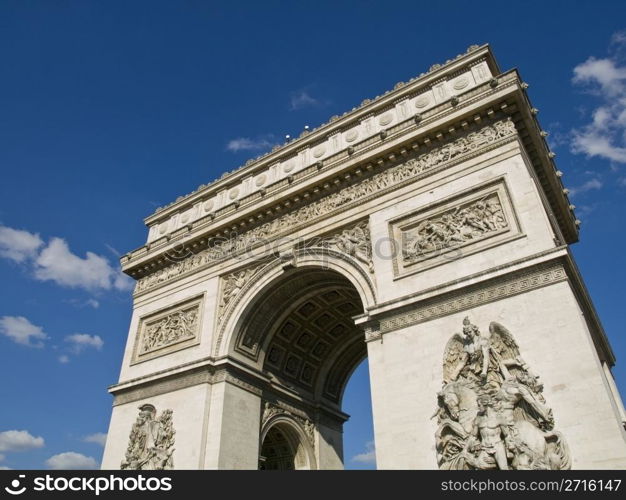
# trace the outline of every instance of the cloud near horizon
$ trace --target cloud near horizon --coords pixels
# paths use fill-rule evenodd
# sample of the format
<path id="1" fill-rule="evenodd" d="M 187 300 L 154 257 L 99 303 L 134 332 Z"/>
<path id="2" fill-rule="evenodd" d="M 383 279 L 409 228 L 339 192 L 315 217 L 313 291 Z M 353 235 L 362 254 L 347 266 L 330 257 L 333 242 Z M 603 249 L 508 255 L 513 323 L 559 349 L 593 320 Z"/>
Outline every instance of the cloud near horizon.
<path id="1" fill-rule="evenodd" d="M 352 457 L 351 461 L 356 462 L 367 464 L 376 464 L 376 459 L 375 446 L 374 441 L 368 441 L 365 446 L 365 452 L 356 455 Z"/>
<path id="2" fill-rule="evenodd" d="M 26 318 L 22 316 L 4 316 L 0 318 L 0 333 L 18 344 L 30 347 L 39 348 L 43 347 L 43 341 L 48 338 L 42 327 L 35 325 Z"/>
<path id="3" fill-rule="evenodd" d="M 85 436 L 83 439 L 84 442 L 93 443 L 95 443 L 103 447 L 104 447 L 106 442 L 107 435 L 108 434 L 99 432 L 100 433 L 96 433 Z"/>
<path id="4" fill-rule="evenodd" d="M 97 350 L 101 350 L 104 344 L 102 338 L 97 335 L 82 334 L 79 333 L 65 336 L 65 341 L 69 343 L 72 347 L 73 352 L 77 354 L 86 348 L 94 348 Z"/>
<path id="5" fill-rule="evenodd" d="M 322 101 L 316 98 L 312 97 L 306 89 L 302 89 L 297 91 L 292 92 L 290 96 L 290 110 L 297 111 L 309 107 L 317 107 L 323 104 Z"/>
<path id="6" fill-rule="evenodd" d="M 608 57 L 602 58 L 590 57 L 584 62 L 575 67 L 572 82 L 592 95 L 596 96 L 600 101 L 590 115 L 591 121 L 585 125 L 572 131 L 571 151 L 576 154 L 583 154 L 590 158 L 595 157 L 604 159 L 614 163 L 626 164 L 626 63 L 620 55 L 626 47 L 626 32 L 619 32 L 612 35 L 612 52 Z"/>
<path id="7" fill-rule="evenodd" d="M 230 140 L 227 144 L 226 149 L 231 152 L 248 151 L 254 151 L 267 150 L 273 147 L 276 143 L 272 140 L 273 136 L 269 135 L 267 136 L 262 136 L 255 138 L 240 137 Z"/>
<path id="8" fill-rule="evenodd" d="M 64 239 L 57 237 L 52 237 L 46 246 L 37 234 L 0 225 L 0 256 L 23 265 L 27 265 L 30 269 L 34 278 L 39 281 L 51 281 L 63 287 L 76 288 L 81 288 L 90 292 L 114 290 L 124 291 L 132 289 L 133 280 L 111 265 L 108 259 L 92 252 L 87 252 L 84 258 L 73 253 Z"/>
<path id="9" fill-rule="evenodd" d="M 15 452 L 26 451 L 31 449 L 43 447 L 45 443 L 43 437 L 35 437 L 25 430 L 9 430 L 7 431 L 0 432 L 0 452 Z"/>
<path id="10" fill-rule="evenodd" d="M 92 457 L 89 457 L 79 453 L 73 452 L 66 452 L 57 454 L 47 459 L 45 463 L 47 467 L 53 470 L 85 470 L 96 469 L 100 466 L 97 461 Z"/>

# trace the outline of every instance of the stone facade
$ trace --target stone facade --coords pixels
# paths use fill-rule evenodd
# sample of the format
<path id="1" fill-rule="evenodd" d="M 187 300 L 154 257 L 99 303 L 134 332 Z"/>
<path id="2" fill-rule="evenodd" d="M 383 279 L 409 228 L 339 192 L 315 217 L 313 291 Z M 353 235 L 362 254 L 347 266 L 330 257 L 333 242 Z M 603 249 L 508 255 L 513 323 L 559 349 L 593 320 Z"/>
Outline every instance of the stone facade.
<path id="1" fill-rule="evenodd" d="M 119 381 L 109 389 L 115 398 L 102 468 L 280 469 L 341 468 L 343 459 L 341 398 L 350 373 L 366 356 L 369 360 L 378 468 L 519 469 L 626 468 L 624 410 L 609 369 L 616 360 L 567 246 L 578 239 L 578 224 L 517 71 L 501 72 L 488 46 L 472 47 L 465 53 L 327 123 L 178 200 L 147 218 L 148 242 L 122 258 L 123 270 L 136 279 L 133 315 Z"/>

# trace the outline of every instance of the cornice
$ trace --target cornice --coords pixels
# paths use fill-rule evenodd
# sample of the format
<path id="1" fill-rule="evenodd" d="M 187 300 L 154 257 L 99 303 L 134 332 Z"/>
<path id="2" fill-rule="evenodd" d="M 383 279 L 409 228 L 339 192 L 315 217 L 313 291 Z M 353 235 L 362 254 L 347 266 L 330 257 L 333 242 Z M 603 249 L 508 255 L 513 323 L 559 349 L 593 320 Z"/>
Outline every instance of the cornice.
<path id="1" fill-rule="evenodd" d="M 427 149 L 452 138 L 475 122 L 492 117 L 502 110 L 513 118 L 525 144 L 530 150 L 531 160 L 550 204 L 548 210 L 553 212 L 566 242 L 577 242 L 578 232 L 570 204 L 544 137 L 532 111 L 525 92 L 526 85 L 520 80 L 518 73 L 514 70 L 503 74 L 456 97 L 456 103 L 449 100 L 402 121 L 396 121 L 386 130 L 337 153 L 269 186 L 260 192 L 253 193 L 193 222 L 122 257 L 121 261 L 124 271 L 136 278 L 149 274 L 170 263 L 162 258 L 165 253 L 175 256 L 177 251 L 196 253 L 203 250 L 211 237 L 223 237 L 233 232 L 240 233 L 274 218 L 277 214 L 289 212 L 296 207 L 350 183 L 350 179 L 361 177 L 394 165 L 398 160 L 417 150 Z M 375 108 L 362 110 L 371 114 Z M 380 102 L 377 109 L 384 107 Z"/>
<path id="2" fill-rule="evenodd" d="M 358 106 L 340 116 L 332 116 L 329 121 L 310 131 L 302 133 L 300 137 L 275 148 L 270 152 L 254 159 L 249 160 L 242 166 L 231 172 L 226 172 L 218 179 L 200 187 L 195 191 L 187 195 L 182 196 L 172 203 L 156 210 L 154 214 L 145 219 L 145 223 L 149 225 L 189 206 L 199 199 L 209 196 L 254 173 L 259 169 L 265 168 L 285 157 L 288 157 L 326 137 L 350 128 L 367 115 L 378 111 L 408 96 L 425 90 L 429 85 L 437 82 L 449 74 L 454 74 L 460 67 L 473 65 L 482 60 L 486 60 L 495 75 L 500 71 L 487 43 L 481 46 L 474 45 L 470 46 L 467 51 L 444 63 L 432 65 L 427 72 L 413 78 L 408 82 L 399 82 L 395 84 L 394 88 L 372 99 L 366 99 Z"/>

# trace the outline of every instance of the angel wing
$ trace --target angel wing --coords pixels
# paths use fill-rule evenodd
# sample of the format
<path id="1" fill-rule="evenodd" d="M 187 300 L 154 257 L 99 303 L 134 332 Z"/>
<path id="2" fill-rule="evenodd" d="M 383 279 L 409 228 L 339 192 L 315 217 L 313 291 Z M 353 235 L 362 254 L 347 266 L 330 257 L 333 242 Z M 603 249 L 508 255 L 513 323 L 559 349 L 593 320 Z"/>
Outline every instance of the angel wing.
<path id="1" fill-rule="evenodd" d="M 463 338 L 459 333 L 455 333 L 450 339 L 446 345 L 443 358 L 443 382 L 446 384 L 456 379 L 466 362 L 467 354 L 464 349 L 464 342 Z"/>
<path id="2" fill-rule="evenodd" d="M 491 322 L 489 326 L 490 338 L 490 347 L 504 360 L 514 360 L 520 357 L 519 347 L 511 333 L 502 324 L 495 322 Z"/>

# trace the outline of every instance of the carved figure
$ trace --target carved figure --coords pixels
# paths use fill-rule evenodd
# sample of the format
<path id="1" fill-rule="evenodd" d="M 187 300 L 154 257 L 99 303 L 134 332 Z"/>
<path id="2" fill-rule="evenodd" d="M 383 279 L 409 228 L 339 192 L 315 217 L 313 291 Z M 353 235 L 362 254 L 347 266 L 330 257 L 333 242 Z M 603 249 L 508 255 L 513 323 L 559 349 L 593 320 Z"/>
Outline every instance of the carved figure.
<path id="1" fill-rule="evenodd" d="M 407 242 L 403 251 L 404 260 L 410 262 L 426 258 L 435 252 L 464 245 L 469 242 L 489 236 L 493 233 L 506 228 L 508 224 L 505 217 L 497 194 L 493 193 L 485 198 L 474 202 L 456 207 L 420 222 L 414 230 L 407 231 Z"/>
<path id="2" fill-rule="evenodd" d="M 173 469 L 173 457 L 175 437 L 175 431 L 173 427 L 173 411 L 168 409 L 163 411 L 160 417 L 156 419 L 156 408 L 149 404 L 144 404 L 139 409 L 139 414 L 130 432 L 129 441 L 125 457 L 121 464 L 121 469 L 142 470 L 156 470 Z"/>
<path id="3" fill-rule="evenodd" d="M 522 358 L 514 337 L 504 326 L 492 321 L 485 333 L 465 317 L 461 334 L 455 333 L 447 343 L 444 354 L 443 373 L 443 388 L 438 394 L 438 407 L 435 415 L 439 423 L 436 435 L 437 456 L 440 469 L 491 469 L 542 470 L 571 468 L 570 452 L 563 435 L 554 429 L 554 417 L 542 394 L 543 386 Z"/>

